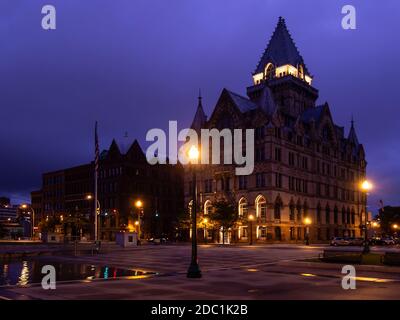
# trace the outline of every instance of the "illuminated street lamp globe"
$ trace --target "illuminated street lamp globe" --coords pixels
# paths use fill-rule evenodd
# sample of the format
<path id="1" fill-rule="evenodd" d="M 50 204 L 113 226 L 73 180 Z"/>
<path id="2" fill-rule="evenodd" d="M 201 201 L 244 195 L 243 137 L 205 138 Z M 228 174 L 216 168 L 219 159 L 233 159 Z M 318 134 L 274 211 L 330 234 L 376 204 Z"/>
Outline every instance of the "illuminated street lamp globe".
<path id="1" fill-rule="evenodd" d="M 137 200 L 135 203 L 135 205 L 137 208 L 141 208 L 143 205 L 142 201 L 141 200 Z"/>
<path id="2" fill-rule="evenodd" d="M 188 153 L 188 155 L 189 159 L 192 163 L 197 161 L 199 157 L 199 152 L 198 148 L 194 145 L 192 145 L 189 150 Z"/>
<path id="3" fill-rule="evenodd" d="M 306 225 L 310 225 L 312 222 L 310 218 L 308 217 L 307 216 L 304 220 L 304 224 Z"/>
<path id="4" fill-rule="evenodd" d="M 368 180 L 364 180 L 361 184 L 361 190 L 365 192 L 367 192 L 371 190 L 373 186 L 372 185 Z"/>

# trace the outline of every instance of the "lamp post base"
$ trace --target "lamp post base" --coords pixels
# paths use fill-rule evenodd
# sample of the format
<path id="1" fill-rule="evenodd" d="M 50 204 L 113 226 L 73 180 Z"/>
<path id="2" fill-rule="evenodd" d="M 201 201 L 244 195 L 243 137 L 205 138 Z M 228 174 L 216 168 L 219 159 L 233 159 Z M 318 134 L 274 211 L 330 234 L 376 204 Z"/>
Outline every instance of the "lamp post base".
<path id="1" fill-rule="evenodd" d="M 187 278 L 201 278 L 202 276 L 198 263 L 194 262 L 191 262 L 191 263 L 188 270 L 187 274 Z"/>
<path id="2" fill-rule="evenodd" d="M 370 247 L 366 245 L 365 247 L 364 245 L 363 252 L 361 253 L 366 254 L 370 253 Z"/>

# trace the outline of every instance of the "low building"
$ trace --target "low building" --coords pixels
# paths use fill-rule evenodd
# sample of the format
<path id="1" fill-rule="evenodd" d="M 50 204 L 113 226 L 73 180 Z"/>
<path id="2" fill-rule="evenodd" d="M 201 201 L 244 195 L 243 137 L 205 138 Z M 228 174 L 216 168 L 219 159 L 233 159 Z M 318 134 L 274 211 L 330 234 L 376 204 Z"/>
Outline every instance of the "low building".
<path id="1" fill-rule="evenodd" d="M 172 237 L 177 215 L 183 207 L 183 169 L 181 165 L 149 165 L 144 153 L 136 140 L 130 145 L 113 140 L 108 150 L 104 150 L 100 155 L 98 176 L 99 238 L 106 240 L 115 240 L 115 234 L 121 230 L 140 231 L 142 238 L 158 237 L 165 236 Z M 87 164 L 42 174 L 42 190 L 32 192 L 32 205 L 37 212 L 37 220 L 42 222 L 43 227 L 50 220 L 54 219 L 63 226 L 63 232 L 67 235 L 79 237 L 93 237 L 94 214 L 94 162 Z M 141 203 L 141 208 L 135 205 L 139 199 Z"/>

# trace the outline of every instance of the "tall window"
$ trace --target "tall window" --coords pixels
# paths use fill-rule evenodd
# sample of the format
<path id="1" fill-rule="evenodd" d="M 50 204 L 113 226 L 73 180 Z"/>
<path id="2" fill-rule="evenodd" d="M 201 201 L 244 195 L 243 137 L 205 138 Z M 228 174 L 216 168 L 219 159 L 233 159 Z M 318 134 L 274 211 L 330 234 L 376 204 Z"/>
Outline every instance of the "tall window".
<path id="1" fill-rule="evenodd" d="M 256 213 L 257 217 L 259 217 L 265 219 L 266 217 L 266 212 L 267 208 L 266 205 L 266 201 L 264 197 L 260 195 L 256 198 Z"/>
<path id="2" fill-rule="evenodd" d="M 247 189 L 247 176 L 239 176 L 239 189 L 242 190 Z"/>
<path id="3" fill-rule="evenodd" d="M 326 207 L 326 211 L 325 209 L 326 213 L 325 217 L 326 219 L 326 224 L 330 224 L 330 208 L 328 204 Z"/>
<path id="4" fill-rule="evenodd" d="M 346 208 L 342 207 L 342 224 L 345 224 L 346 222 L 346 214 L 345 209 Z"/>
<path id="5" fill-rule="evenodd" d="M 212 204 L 210 200 L 207 200 L 204 204 L 204 215 L 210 215 L 212 211 Z"/>
<path id="6" fill-rule="evenodd" d="M 351 222 L 350 213 L 350 209 L 348 206 L 347 211 L 347 224 L 350 224 Z"/>
<path id="7" fill-rule="evenodd" d="M 239 216 L 241 216 L 245 218 L 246 216 L 247 218 L 248 209 L 247 200 L 245 198 L 241 198 L 239 202 Z"/>
<path id="8" fill-rule="evenodd" d="M 290 221 L 294 221 L 295 219 L 295 206 L 292 202 L 289 207 L 290 215 L 289 214 Z"/>
<path id="9" fill-rule="evenodd" d="M 274 219 L 279 220 L 281 219 L 281 204 L 280 200 L 277 199 L 274 207 Z"/>
<path id="10" fill-rule="evenodd" d="M 299 202 L 297 205 L 297 221 L 300 222 L 302 221 L 302 215 L 301 208 L 302 210 L 301 205 Z"/>
<path id="11" fill-rule="evenodd" d="M 282 188 L 282 174 L 278 173 L 275 173 L 275 181 L 276 179 L 275 183 L 276 187 L 281 188 Z"/>
<path id="12" fill-rule="evenodd" d="M 275 161 L 279 161 L 280 163 L 281 159 L 281 149 L 279 148 L 275 148 Z"/>
<path id="13" fill-rule="evenodd" d="M 256 187 L 265 187 L 265 177 L 264 173 L 257 173 L 256 176 Z"/>
<path id="14" fill-rule="evenodd" d="M 354 208 L 352 208 L 351 213 L 351 222 L 354 226 L 355 222 L 355 215 Z"/>
<path id="15" fill-rule="evenodd" d="M 334 223 L 337 224 L 338 222 L 338 209 L 335 205 L 334 212 Z"/>

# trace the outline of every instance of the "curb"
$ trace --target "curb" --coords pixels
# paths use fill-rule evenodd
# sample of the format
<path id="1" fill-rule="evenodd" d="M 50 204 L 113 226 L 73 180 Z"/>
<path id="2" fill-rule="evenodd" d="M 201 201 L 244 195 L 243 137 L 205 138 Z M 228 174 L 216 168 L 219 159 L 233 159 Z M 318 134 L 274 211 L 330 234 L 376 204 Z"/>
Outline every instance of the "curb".
<path id="1" fill-rule="evenodd" d="M 350 264 L 351 263 L 336 263 L 314 262 L 292 261 L 288 262 L 284 261 L 282 262 L 278 262 L 277 265 L 284 266 L 297 267 L 305 267 L 317 269 L 336 270 L 342 266 Z M 357 265 L 356 263 L 355 267 L 357 271 L 368 271 L 373 272 L 392 273 L 398 275 L 400 274 L 400 267 L 381 266 L 369 265 Z"/>

